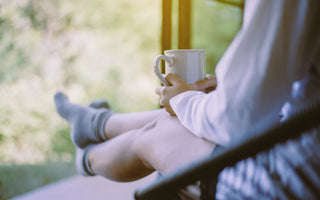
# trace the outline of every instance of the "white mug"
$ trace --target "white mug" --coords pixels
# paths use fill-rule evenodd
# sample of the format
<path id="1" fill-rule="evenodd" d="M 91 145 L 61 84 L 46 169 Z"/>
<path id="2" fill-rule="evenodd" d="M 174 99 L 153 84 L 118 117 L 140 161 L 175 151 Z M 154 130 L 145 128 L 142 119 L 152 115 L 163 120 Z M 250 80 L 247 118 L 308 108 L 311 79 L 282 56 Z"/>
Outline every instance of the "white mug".
<path id="1" fill-rule="evenodd" d="M 206 54 L 205 50 L 199 49 L 180 49 L 176 50 L 168 50 L 164 51 L 164 55 L 159 55 L 155 57 L 153 64 L 153 68 L 155 73 L 162 83 L 167 86 L 170 85 L 161 73 L 159 69 L 160 60 L 164 60 L 166 63 L 166 73 L 171 73 L 176 75 L 182 79 L 187 83 L 190 84 L 200 80 L 205 79 L 206 69 Z"/>

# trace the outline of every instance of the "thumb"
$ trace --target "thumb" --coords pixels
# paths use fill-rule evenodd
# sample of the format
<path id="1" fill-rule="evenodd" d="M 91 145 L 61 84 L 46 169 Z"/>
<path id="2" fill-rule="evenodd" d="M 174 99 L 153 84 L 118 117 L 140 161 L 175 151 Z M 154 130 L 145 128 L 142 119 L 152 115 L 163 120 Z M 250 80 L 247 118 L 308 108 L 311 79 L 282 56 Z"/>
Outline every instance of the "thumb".
<path id="1" fill-rule="evenodd" d="M 161 95 L 163 92 L 161 91 L 163 91 L 165 87 L 161 86 L 159 88 L 158 86 L 155 90 L 155 92 L 157 95 Z"/>
<path id="2" fill-rule="evenodd" d="M 167 81 L 173 85 L 175 85 L 184 84 L 182 83 L 186 84 L 184 80 L 181 79 L 181 78 L 174 74 L 170 73 L 166 75 L 165 78 Z"/>

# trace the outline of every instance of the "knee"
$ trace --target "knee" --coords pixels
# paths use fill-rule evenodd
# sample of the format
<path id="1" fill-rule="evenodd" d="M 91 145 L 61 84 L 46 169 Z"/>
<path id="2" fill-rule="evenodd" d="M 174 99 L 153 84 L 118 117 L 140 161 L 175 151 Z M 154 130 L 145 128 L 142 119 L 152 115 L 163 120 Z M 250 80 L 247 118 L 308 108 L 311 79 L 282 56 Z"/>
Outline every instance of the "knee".
<path id="1" fill-rule="evenodd" d="M 149 123 L 138 131 L 135 134 L 132 146 L 132 152 L 136 155 L 134 156 L 138 157 L 142 164 L 149 169 L 154 169 L 149 159 L 150 155 L 153 155 L 153 143 L 152 139 L 153 135 L 152 131 L 156 128 L 157 124 L 157 120 L 155 120 Z"/>
<path id="2" fill-rule="evenodd" d="M 149 169 L 161 171 L 166 168 L 167 163 L 164 155 L 169 155 L 168 153 L 172 147 L 168 147 L 168 133 L 170 136 L 172 125 L 175 120 L 167 113 L 163 113 L 156 119 L 137 131 L 135 137 L 134 142 L 132 146 L 133 151 L 139 159 L 143 165 Z"/>

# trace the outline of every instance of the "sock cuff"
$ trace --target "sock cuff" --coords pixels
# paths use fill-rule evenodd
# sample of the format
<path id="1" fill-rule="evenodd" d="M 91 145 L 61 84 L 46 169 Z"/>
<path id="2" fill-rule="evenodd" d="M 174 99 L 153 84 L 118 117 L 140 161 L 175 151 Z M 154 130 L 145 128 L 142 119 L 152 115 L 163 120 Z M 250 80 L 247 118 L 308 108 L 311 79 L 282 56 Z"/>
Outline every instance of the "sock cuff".
<path id="1" fill-rule="evenodd" d="M 106 141 L 107 139 L 107 138 L 104 131 L 105 125 L 107 121 L 112 114 L 112 111 L 108 109 L 102 109 L 104 110 L 97 111 L 94 115 L 92 119 L 91 126 L 92 126 L 91 129 L 93 132 L 97 141 L 98 142 L 102 141 Z"/>
<path id="2" fill-rule="evenodd" d="M 84 150 L 83 158 L 82 162 L 83 161 L 82 163 L 84 171 L 86 172 L 88 176 L 95 176 L 95 174 L 91 168 L 89 161 L 88 154 L 88 152 L 96 145 L 88 145 Z"/>
<path id="3" fill-rule="evenodd" d="M 107 121 L 110 117 L 112 114 L 111 110 L 108 110 L 104 112 L 100 115 L 97 126 L 98 134 L 97 134 L 99 138 L 103 140 L 104 141 L 108 140 L 107 139 L 106 135 L 104 129 L 105 131 L 105 125 Z"/>

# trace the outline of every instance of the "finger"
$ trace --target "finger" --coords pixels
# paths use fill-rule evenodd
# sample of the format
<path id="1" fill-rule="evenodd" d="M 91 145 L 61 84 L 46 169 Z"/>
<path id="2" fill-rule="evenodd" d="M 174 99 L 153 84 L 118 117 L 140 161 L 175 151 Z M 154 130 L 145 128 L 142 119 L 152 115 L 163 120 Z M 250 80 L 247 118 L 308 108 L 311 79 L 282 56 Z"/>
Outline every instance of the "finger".
<path id="1" fill-rule="evenodd" d="M 212 79 L 212 78 L 216 79 L 216 76 L 211 74 L 206 74 L 206 79 Z"/>
<path id="2" fill-rule="evenodd" d="M 162 87 L 158 87 L 155 89 L 155 93 L 159 95 L 162 95 L 163 93 L 163 91 L 165 87 L 161 86 Z"/>
<path id="3" fill-rule="evenodd" d="M 204 82 L 203 82 L 201 86 L 200 84 L 200 89 L 202 90 L 208 88 L 216 88 L 217 84 L 217 81 L 214 77 L 213 79 L 208 79 Z"/>
<path id="4" fill-rule="evenodd" d="M 167 81 L 173 85 L 177 85 L 185 83 L 186 84 L 184 80 L 183 80 L 179 77 L 171 73 L 170 73 L 166 75 L 165 78 Z"/>
<path id="5" fill-rule="evenodd" d="M 191 85 L 194 87 L 198 90 L 203 90 L 210 87 L 211 88 L 215 88 L 217 84 L 217 81 L 215 77 L 210 77 L 209 79 L 205 79 L 198 81 Z"/>
<path id="6" fill-rule="evenodd" d="M 164 99 L 162 98 L 161 98 L 159 103 L 160 105 L 161 106 L 166 107 L 167 105 Z"/>
<path id="7" fill-rule="evenodd" d="M 164 107 L 167 112 L 172 116 L 176 116 L 175 112 L 173 111 L 171 107 Z"/>

